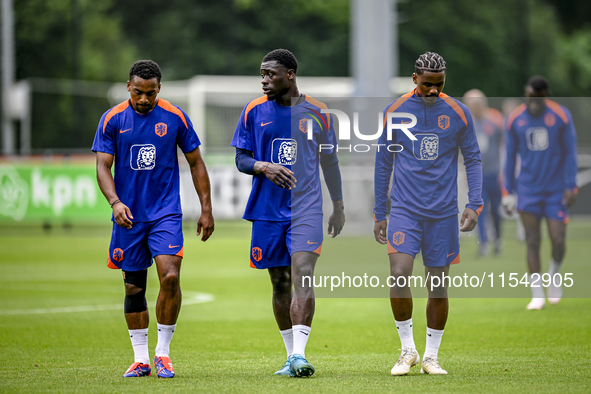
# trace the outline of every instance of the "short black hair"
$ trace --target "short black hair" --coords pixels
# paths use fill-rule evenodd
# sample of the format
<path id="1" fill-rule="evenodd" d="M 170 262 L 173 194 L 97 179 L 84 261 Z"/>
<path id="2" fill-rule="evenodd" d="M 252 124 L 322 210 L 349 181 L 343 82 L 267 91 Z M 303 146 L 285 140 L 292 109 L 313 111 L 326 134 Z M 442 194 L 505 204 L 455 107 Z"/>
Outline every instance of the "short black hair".
<path id="1" fill-rule="evenodd" d="M 426 52 L 417 59 L 415 63 L 415 72 L 417 75 L 421 75 L 425 72 L 446 72 L 446 63 L 442 56 L 436 53 L 432 52 Z"/>
<path id="2" fill-rule="evenodd" d="M 525 87 L 529 86 L 536 92 L 544 92 L 544 91 L 549 93 L 550 91 L 548 80 L 544 77 L 540 75 L 535 75 L 537 76 L 532 76 L 528 81 Z"/>
<path id="3" fill-rule="evenodd" d="M 148 80 L 156 77 L 159 84 L 161 80 L 161 70 L 158 64 L 151 60 L 137 60 L 133 65 L 130 70 L 129 75 L 130 82 L 133 76 L 137 76 L 145 80 Z"/>
<path id="4" fill-rule="evenodd" d="M 293 53 L 288 50 L 284 49 L 275 49 L 263 57 L 263 62 L 272 61 L 276 61 L 288 69 L 293 69 L 297 74 L 298 62 L 296 58 Z"/>

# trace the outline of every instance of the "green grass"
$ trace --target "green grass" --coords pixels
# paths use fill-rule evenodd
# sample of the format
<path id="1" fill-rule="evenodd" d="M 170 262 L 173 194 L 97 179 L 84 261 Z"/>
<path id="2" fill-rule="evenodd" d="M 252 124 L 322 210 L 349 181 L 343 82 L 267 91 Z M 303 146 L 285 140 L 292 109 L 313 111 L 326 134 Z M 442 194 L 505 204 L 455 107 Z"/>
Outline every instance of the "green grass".
<path id="1" fill-rule="evenodd" d="M 406 377 L 393 377 L 388 373 L 398 356 L 399 343 L 387 298 L 319 298 L 307 355 L 318 371 L 312 379 L 295 379 L 272 376 L 285 360 L 283 344 L 272 315 L 270 299 L 271 291 L 267 273 L 248 268 L 249 224 L 242 222 L 219 222 L 213 238 L 205 244 L 197 240 L 192 227 L 185 228 L 185 256 L 181 281 L 186 301 L 199 292 L 214 294 L 215 301 L 183 306 L 170 351 L 177 376 L 169 381 L 155 378 L 124 379 L 120 376 L 134 359 L 122 313 L 123 287 L 120 272 L 108 269 L 105 264 L 110 232 L 108 227 L 75 227 L 68 232 L 58 227 L 46 234 L 39 227 L 0 227 L 0 355 L 0 392 L 73 392 L 96 393 L 123 392 L 341 392 L 574 392 L 591 392 L 591 301 L 587 298 L 564 298 L 558 306 L 548 306 L 542 311 L 526 311 L 527 298 L 459 298 L 450 300 L 450 314 L 439 356 L 448 376 L 424 376 L 415 368 Z M 338 238 L 325 241 L 320 264 L 338 268 L 335 262 L 354 259 L 362 265 L 374 260 L 387 270 L 387 257 L 373 240 L 361 238 Z M 462 239 L 462 269 L 477 271 L 484 267 L 489 271 L 510 270 L 525 272 L 525 251 L 522 243 L 507 238 L 503 256 L 474 259 L 478 247 L 472 238 Z M 590 288 L 588 261 L 591 254 L 591 222 L 574 219 L 569 226 L 567 263 L 582 271 L 574 280 Z M 425 344 L 425 298 L 415 299 L 414 327 L 415 341 L 421 354 Z M 157 339 L 153 306 L 157 290 L 156 272 L 150 269 L 148 297 L 152 319 L 149 341 L 152 356 Z M 100 306 L 122 305 L 117 309 L 82 312 L 29 313 L 33 309 Z M 542 253 L 547 268 L 548 242 L 545 238 Z M 510 223 L 505 226 L 508 238 L 515 232 Z M 365 252 L 365 260 L 358 261 L 356 253 Z"/>

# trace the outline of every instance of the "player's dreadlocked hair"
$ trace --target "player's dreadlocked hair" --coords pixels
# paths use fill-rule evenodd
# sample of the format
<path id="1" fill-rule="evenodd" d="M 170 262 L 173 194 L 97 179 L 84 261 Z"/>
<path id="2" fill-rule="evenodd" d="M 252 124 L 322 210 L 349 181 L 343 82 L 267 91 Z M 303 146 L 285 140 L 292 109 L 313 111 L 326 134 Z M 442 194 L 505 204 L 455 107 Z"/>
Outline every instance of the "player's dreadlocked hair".
<path id="1" fill-rule="evenodd" d="M 549 93 L 550 91 L 548 80 L 544 77 L 539 75 L 537 75 L 530 78 L 527 83 L 526 86 L 530 86 L 535 92 L 544 92 L 544 91 Z"/>
<path id="2" fill-rule="evenodd" d="M 293 69 L 295 74 L 297 72 L 298 62 L 296 58 L 293 53 L 288 50 L 284 49 L 275 49 L 267 54 L 263 59 L 263 62 L 272 61 L 276 61 L 280 64 L 284 66 L 288 69 Z"/>
<path id="3" fill-rule="evenodd" d="M 446 63 L 444 59 L 438 54 L 433 52 L 426 52 L 417 59 L 415 63 L 415 72 L 417 75 L 421 75 L 425 72 L 441 72 L 446 71 Z"/>
<path id="4" fill-rule="evenodd" d="M 151 60 L 139 60 L 134 63 L 130 70 L 129 75 L 129 80 L 131 80 L 133 76 L 137 76 L 145 80 L 148 80 L 156 77 L 159 84 L 161 80 L 161 72 L 160 68 L 157 63 Z"/>

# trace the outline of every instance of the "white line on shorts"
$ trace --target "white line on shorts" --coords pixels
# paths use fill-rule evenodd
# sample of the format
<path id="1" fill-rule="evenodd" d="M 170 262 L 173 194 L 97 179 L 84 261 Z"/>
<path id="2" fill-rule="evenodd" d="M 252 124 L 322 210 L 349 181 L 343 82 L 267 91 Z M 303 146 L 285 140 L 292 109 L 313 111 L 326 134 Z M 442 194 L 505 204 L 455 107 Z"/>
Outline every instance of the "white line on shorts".
<path id="1" fill-rule="evenodd" d="M 120 310 L 124 307 L 122 303 L 117 304 L 86 306 L 65 307 L 29 309 L 0 310 L 0 315 L 16 315 L 37 314 L 60 313 L 85 312 L 115 310 Z M 214 298 L 213 294 L 188 291 L 183 291 L 183 300 L 182 302 L 183 306 L 209 302 L 213 302 Z"/>

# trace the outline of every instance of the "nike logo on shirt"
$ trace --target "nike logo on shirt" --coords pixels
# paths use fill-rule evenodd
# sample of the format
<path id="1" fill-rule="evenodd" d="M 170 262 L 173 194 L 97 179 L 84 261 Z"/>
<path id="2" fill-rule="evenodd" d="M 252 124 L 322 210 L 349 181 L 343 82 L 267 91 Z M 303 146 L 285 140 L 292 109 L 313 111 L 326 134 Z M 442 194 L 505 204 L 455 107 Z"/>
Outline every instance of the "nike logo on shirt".
<path id="1" fill-rule="evenodd" d="M 306 242 L 309 244 L 318 244 L 318 242 L 312 242 L 309 240 Z"/>
<path id="2" fill-rule="evenodd" d="M 176 248 L 180 246 L 181 245 L 177 245 L 173 246 L 169 244 L 169 248 Z"/>
<path id="3" fill-rule="evenodd" d="M 456 253 L 450 253 L 452 254 L 448 254 L 447 257 L 449 257 L 455 254 Z"/>
<path id="4" fill-rule="evenodd" d="M 125 133 L 127 131 L 131 130 L 131 127 L 130 129 L 122 130 L 120 130 L 120 133 Z"/>
<path id="5" fill-rule="evenodd" d="M 265 123 L 261 122 L 261 127 L 265 126 L 271 123 L 273 123 L 273 121 L 272 121 Z"/>

